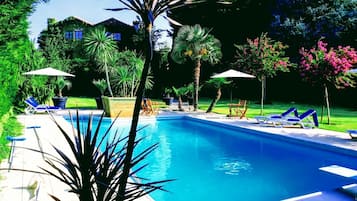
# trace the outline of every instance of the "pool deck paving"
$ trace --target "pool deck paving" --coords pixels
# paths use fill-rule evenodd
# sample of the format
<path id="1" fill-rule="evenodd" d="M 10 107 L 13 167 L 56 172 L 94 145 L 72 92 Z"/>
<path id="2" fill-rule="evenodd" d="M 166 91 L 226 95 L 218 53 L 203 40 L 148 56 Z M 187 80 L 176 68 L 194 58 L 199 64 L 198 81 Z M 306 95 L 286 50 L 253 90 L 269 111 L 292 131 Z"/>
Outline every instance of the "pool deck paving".
<path id="1" fill-rule="evenodd" d="M 51 153 L 55 153 L 53 146 L 64 148 L 68 146 L 62 137 L 58 128 L 48 114 L 38 114 L 34 115 L 18 115 L 18 120 L 24 125 L 23 136 L 26 140 L 17 142 L 13 158 L 12 169 L 7 172 L 8 164 L 8 160 L 3 160 L 0 165 L 0 168 L 6 169 L 0 172 L 0 201 L 20 201 L 35 200 L 42 201 L 53 200 L 49 195 L 53 195 L 62 200 L 71 201 L 79 200 L 74 194 L 68 192 L 68 187 L 57 180 L 50 176 L 31 172 L 17 171 L 14 169 L 23 169 L 37 171 L 47 166 L 41 154 L 20 147 L 24 147 L 37 150 L 41 147 L 45 151 Z M 330 131 L 316 128 L 311 129 L 295 128 L 279 128 L 262 125 L 257 123 L 255 119 L 248 119 L 228 118 L 222 115 L 212 114 L 207 114 L 201 111 L 195 112 L 191 111 L 183 112 L 168 109 L 160 111 L 158 116 L 179 115 L 187 115 L 191 117 L 208 120 L 209 121 L 223 123 L 228 126 L 233 126 L 255 131 L 260 131 L 265 135 L 273 135 L 276 137 L 291 137 L 288 139 L 297 140 L 303 143 L 306 142 L 315 144 L 331 150 L 335 147 L 337 147 L 346 153 L 357 157 L 357 141 L 353 141 L 347 133 Z M 335 189 L 318 192 L 300 197 L 287 199 L 286 201 L 316 201 L 320 200 L 335 201 L 354 200 L 353 198 L 340 192 Z M 67 109 L 54 115 L 57 122 L 66 130 L 71 131 L 71 126 L 62 118 L 61 114 L 68 114 Z M 80 110 L 81 113 L 89 113 L 100 114 L 102 110 Z M 137 201 L 152 201 L 151 197 L 145 196 Z M 143 116 L 140 118 L 153 118 L 156 116 Z M 31 126 L 38 126 L 35 131 Z M 38 189 L 37 198 L 34 195 Z M 74 115 L 74 110 L 70 112 Z M 65 151 L 69 149 L 61 149 Z"/>

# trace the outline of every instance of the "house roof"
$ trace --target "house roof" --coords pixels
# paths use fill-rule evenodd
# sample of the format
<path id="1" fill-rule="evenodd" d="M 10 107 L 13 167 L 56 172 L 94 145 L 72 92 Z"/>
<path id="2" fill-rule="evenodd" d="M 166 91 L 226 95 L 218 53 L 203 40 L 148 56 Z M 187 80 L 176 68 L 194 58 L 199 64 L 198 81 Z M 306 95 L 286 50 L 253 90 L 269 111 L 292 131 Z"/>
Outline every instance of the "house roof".
<path id="1" fill-rule="evenodd" d="M 132 26 L 122 22 L 121 21 L 117 19 L 112 17 L 112 18 L 107 19 L 96 24 L 95 25 L 95 26 L 100 25 L 106 25 L 109 26 L 107 25 L 111 26 L 113 25 L 117 26 L 121 26 L 132 27 Z"/>
<path id="2" fill-rule="evenodd" d="M 68 17 L 61 21 L 58 22 L 62 23 L 66 23 L 65 22 L 74 20 L 79 21 L 84 24 L 86 24 L 91 26 L 95 25 L 94 24 L 88 21 L 76 16 L 72 16 Z"/>

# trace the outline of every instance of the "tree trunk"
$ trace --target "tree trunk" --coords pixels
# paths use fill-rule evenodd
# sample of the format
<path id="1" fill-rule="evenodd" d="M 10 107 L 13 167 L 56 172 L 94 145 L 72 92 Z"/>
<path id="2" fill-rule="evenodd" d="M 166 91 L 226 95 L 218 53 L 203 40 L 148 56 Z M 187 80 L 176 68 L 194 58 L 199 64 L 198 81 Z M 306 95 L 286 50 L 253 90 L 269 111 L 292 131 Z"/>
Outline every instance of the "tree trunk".
<path id="1" fill-rule="evenodd" d="M 109 76 L 108 68 L 106 62 L 105 62 L 104 66 L 105 64 L 105 69 L 106 79 L 108 90 L 111 97 L 113 97 L 113 93 L 111 88 Z"/>
<path id="2" fill-rule="evenodd" d="M 193 101 L 194 111 L 197 111 L 198 107 L 198 96 L 199 86 L 200 72 L 200 68 L 201 64 L 199 59 L 197 60 L 196 61 L 194 71 L 194 97 Z"/>
<path id="3" fill-rule="evenodd" d="M 134 73 L 133 78 L 131 88 L 130 96 L 133 97 L 134 97 L 134 93 L 135 81 L 135 75 Z"/>
<path id="4" fill-rule="evenodd" d="M 62 97 L 62 89 L 58 89 L 58 97 Z"/>
<path id="5" fill-rule="evenodd" d="M 145 87 L 145 84 L 150 67 L 153 55 L 152 42 L 151 31 L 152 33 L 152 23 L 150 22 L 147 26 L 145 32 L 145 41 L 147 42 L 146 46 L 146 54 L 144 66 L 141 77 L 136 96 L 136 98 L 132 120 L 128 138 L 126 153 L 124 160 L 123 171 L 119 181 L 120 184 L 118 192 L 121 201 L 125 201 L 125 194 L 126 190 L 127 180 L 129 176 L 131 166 L 131 162 L 135 145 L 136 133 L 139 117 L 143 95 Z"/>
<path id="6" fill-rule="evenodd" d="M 326 85 L 324 85 L 325 94 L 325 98 L 327 111 L 327 122 L 328 120 L 327 124 L 330 124 L 330 112 L 329 99 L 328 90 Z"/>
<path id="7" fill-rule="evenodd" d="M 178 96 L 178 110 L 180 111 L 184 111 L 182 107 L 182 100 L 181 96 Z"/>
<path id="8" fill-rule="evenodd" d="M 261 78 L 261 106 L 260 115 L 263 115 L 264 102 L 265 96 L 265 90 L 266 82 L 266 78 L 267 77 L 263 76 Z"/>
<path id="9" fill-rule="evenodd" d="M 212 111 L 213 109 L 216 104 L 220 98 L 221 96 L 221 88 L 218 88 L 217 91 L 215 99 L 213 99 L 209 107 L 206 112 L 207 113 L 213 112 Z"/>

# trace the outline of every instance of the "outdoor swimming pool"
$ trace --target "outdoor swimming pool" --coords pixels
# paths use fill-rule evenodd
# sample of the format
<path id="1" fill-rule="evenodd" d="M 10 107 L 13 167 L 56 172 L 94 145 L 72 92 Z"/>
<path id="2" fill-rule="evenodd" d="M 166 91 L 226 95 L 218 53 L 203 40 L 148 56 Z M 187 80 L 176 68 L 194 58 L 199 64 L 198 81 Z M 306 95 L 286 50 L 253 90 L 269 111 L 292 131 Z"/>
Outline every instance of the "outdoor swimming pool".
<path id="1" fill-rule="evenodd" d="M 329 190 L 350 183 L 347 179 L 320 171 L 319 167 L 336 164 L 347 167 L 357 169 L 356 158 L 354 157 L 298 144 L 294 144 L 287 140 L 276 139 L 250 131 L 244 132 L 240 129 L 231 128 L 227 126 L 224 127 L 187 117 L 181 118 L 166 118 L 148 122 L 144 122 L 140 125 L 149 125 L 138 133 L 138 136 L 145 136 L 143 143 L 139 145 L 138 149 L 143 149 L 155 143 L 159 142 L 159 148 L 153 152 L 146 161 L 150 165 L 138 174 L 153 181 L 168 179 L 177 179 L 166 184 L 165 189 L 171 192 L 156 191 L 150 195 L 157 201 L 202 201 L 215 201 L 219 200 L 232 201 L 240 200 L 259 201 L 265 200 L 273 201 L 318 191 Z"/>

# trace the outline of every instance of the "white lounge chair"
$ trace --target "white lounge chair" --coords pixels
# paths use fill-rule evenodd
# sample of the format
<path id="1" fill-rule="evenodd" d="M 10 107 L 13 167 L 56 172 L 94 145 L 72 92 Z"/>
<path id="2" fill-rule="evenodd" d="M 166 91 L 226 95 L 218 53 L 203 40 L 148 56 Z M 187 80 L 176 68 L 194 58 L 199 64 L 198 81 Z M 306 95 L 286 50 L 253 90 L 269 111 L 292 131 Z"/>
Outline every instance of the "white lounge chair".
<path id="1" fill-rule="evenodd" d="M 317 127 L 319 126 L 317 112 L 313 109 L 309 109 L 297 117 L 288 117 L 282 118 L 278 120 L 279 125 L 282 126 L 298 125 L 302 127 L 303 128 L 310 128 Z"/>
<path id="2" fill-rule="evenodd" d="M 25 100 L 25 103 L 29 106 L 25 109 L 25 113 L 29 113 L 31 114 L 36 113 L 51 112 L 55 112 L 59 110 L 61 110 L 61 108 L 56 106 L 41 105 L 31 96 Z"/>
<path id="3" fill-rule="evenodd" d="M 298 117 L 298 112 L 296 108 L 294 107 L 292 107 L 290 108 L 284 112 L 280 114 L 272 114 L 264 116 L 257 116 L 253 117 L 257 120 L 258 123 L 269 124 L 273 124 L 275 126 L 276 123 L 279 123 L 279 120 L 287 117 L 292 115 L 290 114 L 294 114 L 294 117 Z"/>
<path id="4" fill-rule="evenodd" d="M 347 130 L 347 132 L 350 136 L 352 140 L 357 140 L 357 130 Z"/>

